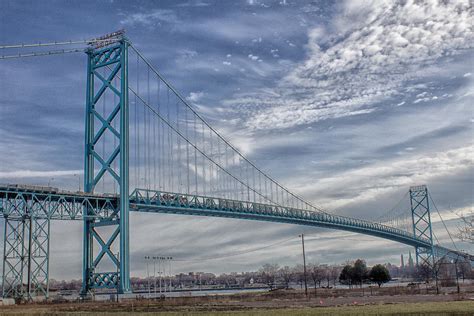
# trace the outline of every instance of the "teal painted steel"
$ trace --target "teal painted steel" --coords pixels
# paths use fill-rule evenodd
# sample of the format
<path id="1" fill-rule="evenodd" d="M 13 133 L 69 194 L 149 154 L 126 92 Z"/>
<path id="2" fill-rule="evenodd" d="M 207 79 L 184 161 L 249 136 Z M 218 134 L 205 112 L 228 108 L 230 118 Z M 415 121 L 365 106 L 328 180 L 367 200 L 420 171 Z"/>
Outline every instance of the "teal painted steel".
<path id="1" fill-rule="evenodd" d="M 93 193 L 100 182 L 104 182 L 106 175 L 110 175 L 119 189 L 118 204 L 118 210 L 106 218 L 95 218 L 91 216 L 95 209 L 86 206 L 84 213 L 83 265 L 83 276 L 82 295 L 87 295 L 93 288 L 115 288 L 120 293 L 126 293 L 130 291 L 129 271 L 129 200 L 129 168 L 128 157 L 129 153 L 128 84 L 128 41 L 122 36 L 119 41 L 112 41 L 104 47 L 96 48 L 90 48 L 87 52 L 88 59 L 86 101 L 86 122 L 84 180 L 84 187 L 86 192 Z M 100 143 L 104 144 L 108 141 L 106 137 L 118 138 L 119 144 L 110 153 L 100 152 L 96 149 Z M 106 97 L 107 91 L 119 97 L 119 104 L 112 104 L 112 110 L 106 116 Z M 116 268 L 112 271 L 101 271 L 100 265 L 104 257 L 109 257 Z M 112 233 L 105 237 L 100 235 L 96 227 L 110 226 L 115 227 Z M 119 239 L 119 255 L 110 252 L 110 247 L 116 239 Z M 94 256 L 93 241 L 96 240 L 101 249 L 98 254 Z M 113 127 L 113 122 L 119 117 L 119 130 Z M 103 100 L 102 115 L 96 107 Z M 119 89 L 113 85 L 116 79 L 121 83 Z M 118 160 L 118 171 L 113 167 L 113 163 Z M 100 84 L 100 88 L 96 90 L 95 79 Z M 94 126 L 94 120 L 98 120 L 101 126 Z M 98 172 L 94 163 L 98 163 Z"/>
<path id="2" fill-rule="evenodd" d="M 335 229 L 349 231 L 378 237 L 420 248 L 433 249 L 435 256 L 440 257 L 446 255 L 454 259 L 460 257 L 468 259 L 474 264 L 474 256 L 461 252 L 432 244 L 428 239 L 414 236 L 412 233 L 390 227 L 377 223 L 334 215 L 272 205 L 202 196 L 190 195 L 141 189 L 135 189 L 129 197 L 130 211 L 218 217 L 265 221 Z M 30 214 L 38 219 L 59 220 L 88 220 L 91 224 L 91 231 L 97 227 L 114 225 L 118 226 L 117 217 L 120 207 L 120 200 L 118 195 L 89 194 L 60 191 L 56 189 L 18 186 L 0 186 L 0 211 L 4 217 L 21 220 L 25 214 Z M 87 282 L 97 288 L 111 288 L 110 284 L 116 284 L 120 282 L 117 272 L 89 272 Z M 107 250 L 107 241 L 102 241 L 101 257 L 114 255 Z"/>
<path id="3" fill-rule="evenodd" d="M 87 218 L 92 221 L 99 222 L 107 220 L 105 219 L 113 218 L 118 211 L 118 197 L 113 195 L 97 195 L 85 193 L 80 193 L 57 191 L 47 191 L 21 187 L 11 186 L 4 187 L 0 186 L 0 211 L 3 217 L 20 219 L 26 216 L 30 216 L 42 219 L 57 220 L 83 220 Z"/>
<path id="4" fill-rule="evenodd" d="M 142 189 L 135 189 L 130 196 L 130 211 L 164 213 L 200 216 L 220 217 L 284 223 L 327 228 L 342 230 L 374 236 L 420 248 L 427 248 L 442 254 L 450 252 L 453 256 L 460 256 L 474 262 L 474 256 L 437 245 L 433 246 L 431 240 L 420 237 L 415 237 L 412 233 L 377 223 L 346 217 L 280 206 L 235 200 L 224 199 L 206 196 L 191 195 Z"/>
<path id="5" fill-rule="evenodd" d="M 86 101 L 85 122 L 85 141 L 84 164 L 84 191 L 90 193 L 93 191 L 92 184 L 94 173 L 94 161 L 90 150 L 94 135 L 94 122 L 92 110 L 93 102 L 94 76 L 92 70 L 92 64 L 93 54 L 92 50 L 87 51 L 88 56 L 87 65 Z M 83 206 L 83 211 L 86 216 L 83 217 L 83 249 L 82 282 L 81 293 L 88 293 L 88 281 L 92 259 L 92 238 L 90 230 L 90 225 L 91 219 L 88 218 L 88 214 L 92 214 L 93 210 L 87 204 Z"/>
<path id="6" fill-rule="evenodd" d="M 16 299 L 22 299 L 31 300 L 35 297 L 40 296 L 48 297 L 49 291 L 49 253 L 50 231 L 50 220 L 46 218 L 38 218 L 32 215 L 31 209 L 27 207 L 28 203 L 21 202 L 16 204 L 16 208 L 22 208 L 22 216 L 9 216 L 5 214 L 3 261 L 2 295 L 4 298 L 8 297 L 12 297 Z"/>
<path id="7" fill-rule="evenodd" d="M 119 289 L 121 293 L 126 293 L 131 291 L 130 282 L 129 253 L 129 113 L 128 90 L 128 42 L 124 39 L 121 43 L 121 92 L 120 129 L 120 146 L 121 150 L 120 155 L 120 230 L 120 284 Z"/>
<path id="8" fill-rule="evenodd" d="M 413 235 L 416 238 L 422 238 L 429 241 L 429 245 L 423 247 L 415 246 L 416 265 L 422 264 L 426 264 L 432 267 L 435 261 L 435 256 L 433 242 L 432 225 L 431 223 L 430 208 L 428 191 L 427 186 L 424 185 L 420 186 L 416 186 L 410 187 L 409 193 L 410 195 L 410 201 L 412 217 Z"/>

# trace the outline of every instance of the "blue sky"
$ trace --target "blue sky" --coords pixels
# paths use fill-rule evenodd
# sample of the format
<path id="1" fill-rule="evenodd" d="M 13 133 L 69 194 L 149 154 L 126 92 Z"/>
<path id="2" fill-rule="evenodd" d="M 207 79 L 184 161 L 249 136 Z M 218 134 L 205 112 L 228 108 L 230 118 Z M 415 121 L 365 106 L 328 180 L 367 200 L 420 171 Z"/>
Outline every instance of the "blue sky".
<path id="1" fill-rule="evenodd" d="M 453 229 L 456 225 L 454 213 L 473 212 L 473 98 L 474 86 L 472 6 L 466 1 L 338 1 L 255 1 L 2 1 L 0 5 L 0 44 L 87 39 L 122 28 L 133 43 L 214 126 L 254 162 L 294 192 L 338 214 L 374 219 L 392 208 L 412 185 L 427 183 L 438 207 Z M 50 184 L 76 190 L 82 167 L 86 56 L 79 54 L 0 61 L 0 126 L 0 182 Z M 216 219 L 143 214 L 131 216 L 132 274 L 143 274 L 143 256 L 155 253 L 190 259 L 256 248 L 290 238 L 303 231 L 311 236 L 307 247 L 310 261 L 328 264 L 364 256 L 371 263 L 389 261 L 398 262 L 400 252 L 409 252 L 406 246 L 359 235 L 287 225 Z M 299 243 L 295 240 L 245 255 L 211 261 L 175 263 L 178 271 L 196 270 L 222 272 L 256 269 L 265 262 L 288 264 L 300 263 Z M 56 278 L 80 277 L 81 223 L 53 223 L 51 275 Z M 439 221 L 434 225 L 441 241 L 449 241 Z M 461 248 L 473 250 L 472 245 L 460 244 Z"/>

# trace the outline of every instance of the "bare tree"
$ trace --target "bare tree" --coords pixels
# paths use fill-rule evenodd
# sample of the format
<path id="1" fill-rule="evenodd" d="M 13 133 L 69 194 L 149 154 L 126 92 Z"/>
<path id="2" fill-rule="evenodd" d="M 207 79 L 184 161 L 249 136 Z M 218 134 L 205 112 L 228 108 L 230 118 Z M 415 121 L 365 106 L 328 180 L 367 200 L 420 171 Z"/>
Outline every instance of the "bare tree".
<path id="1" fill-rule="evenodd" d="M 278 272 L 279 276 L 283 279 L 285 286 L 286 289 L 290 288 L 289 287 L 289 285 L 293 276 L 293 272 L 291 268 L 289 266 L 285 266 L 278 270 Z"/>
<path id="2" fill-rule="evenodd" d="M 331 267 L 326 265 L 326 266 L 323 267 L 324 273 L 324 278 L 326 281 L 326 287 L 328 288 L 330 287 L 331 275 Z"/>
<path id="3" fill-rule="evenodd" d="M 304 269 L 303 265 L 299 264 L 293 268 L 293 274 L 295 279 L 300 285 L 301 289 L 303 288 L 304 280 Z"/>
<path id="4" fill-rule="evenodd" d="M 336 286 L 336 282 L 339 276 L 342 269 L 341 267 L 337 266 L 332 266 L 331 269 L 330 273 L 330 277 L 333 282 L 333 286 L 335 287 Z"/>
<path id="5" fill-rule="evenodd" d="M 433 268 L 428 265 L 424 263 L 417 265 L 415 274 L 416 278 L 425 282 L 426 283 L 430 283 L 428 282 L 432 279 L 433 273 L 434 272 Z"/>
<path id="6" fill-rule="evenodd" d="M 458 265 L 459 268 L 459 272 L 462 278 L 463 283 L 467 277 L 467 279 L 474 277 L 474 274 L 470 264 L 469 260 L 465 259 L 463 260 L 461 260 Z"/>
<path id="7" fill-rule="evenodd" d="M 311 264 L 309 267 L 309 273 L 312 280 L 313 280 L 315 291 L 316 292 L 317 287 L 320 287 L 321 285 L 321 281 L 323 280 L 324 276 L 324 272 L 320 265 L 318 264 Z"/>
<path id="8" fill-rule="evenodd" d="M 275 282 L 275 278 L 279 269 L 279 265 L 277 264 L 264 264 L 260 270 L 260 274 L 265 283 L 271 288 L 272 290 Z"/>
<path id="9" fill-rule="evenodd" d="M 474 209 L 473 209 L 467 214 L 460 214 L 459 217 L 461 218 L 462 222 L 461 226 L 458 227 L 458 231 L 457 236 L 460 240 L 474 244 Z"/>

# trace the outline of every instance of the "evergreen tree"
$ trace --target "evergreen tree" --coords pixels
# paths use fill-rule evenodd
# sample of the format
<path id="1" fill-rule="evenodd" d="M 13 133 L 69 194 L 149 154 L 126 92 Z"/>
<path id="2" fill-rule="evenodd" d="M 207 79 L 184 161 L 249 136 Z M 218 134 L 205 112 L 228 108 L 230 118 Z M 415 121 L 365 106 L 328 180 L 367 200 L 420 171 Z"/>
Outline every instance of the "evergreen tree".
<path id="1" fill-rule="evenodd" d="M 388 282 L 391 278 L 388 269 L 384 266 L 380 264 L 376 264 L 378 265 L 373 266 L 369 274 L 371 281 L 377 283 L 379 287 L 384 283 Z"/>

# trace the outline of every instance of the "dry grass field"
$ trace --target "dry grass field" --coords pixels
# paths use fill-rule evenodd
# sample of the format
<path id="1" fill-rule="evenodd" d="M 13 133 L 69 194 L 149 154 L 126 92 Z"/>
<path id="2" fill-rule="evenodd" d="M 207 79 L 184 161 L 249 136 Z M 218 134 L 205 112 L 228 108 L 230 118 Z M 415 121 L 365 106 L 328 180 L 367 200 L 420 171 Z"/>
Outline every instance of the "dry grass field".
<path id="1" fill-rule="evenodd" d="M 118 303 L 112 302 L 92 302 L 42 303 L 5 306 L 0 306 L 0 315 L 100 315 L 155 315 L 166 316 L 189 315 L 212 315 L 247 316 L 251 315 L 274 316 L 346 315 L 474 315 L 474 298 L 469 295 L 428 295 L 424 294 L 410 295 L 396 295 L 324 297 L 307 299 L 303 296 L 292 293 L 271 295 L 261 293 L 252 295 L 231 295 L 215 297 L 194 297 L 159 300 L 124 300 Z"/>

